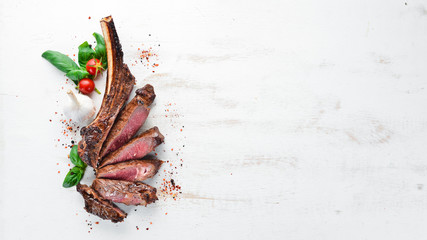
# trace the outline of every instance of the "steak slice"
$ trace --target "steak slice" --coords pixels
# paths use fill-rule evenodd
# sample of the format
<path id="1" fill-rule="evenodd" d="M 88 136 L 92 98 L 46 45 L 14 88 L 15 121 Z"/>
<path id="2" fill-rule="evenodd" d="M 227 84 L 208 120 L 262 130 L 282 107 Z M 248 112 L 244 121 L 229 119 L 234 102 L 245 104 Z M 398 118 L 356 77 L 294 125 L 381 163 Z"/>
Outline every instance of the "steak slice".
<path id="1" fill-rule="evenodd" d="M 108 200 L 104 199 L 92 188 L 86 185 L 78 184 L 76 188 L 78 192 L 82 195 L 85 201 L 85 210 L 88 212 L 98 216 L 106 220 L 110 220 L 115 223 L 118 222 L 122 222 L 127 216 L 127 214 L 117 207 L 115 204 Z"/>
<path id="2" fill-rule="evenodd" d="M 141 182 L 132 182 L 119 180 L 101 179 L 95 179 L 92 184 L 92 188 L 93 188 L 104 198 L 110 200 L 114 202 L 121 203 L 128 205 L 146 205 L 154 202 L 158 199 L 156 195 L 156 188 L 150 186 Z"/>
<path id="3" fill-rule="evenodd" d="M 105 141 L 101 151 L 101 157 L 103 157 L 109 153 L 115 151 L 126 143 L 135 135 L 146 120 L 149 114 L 150 108 L 148 108 L 154 100 L 155 98 L 154 88 L 148 84 L 141 88 L 136 91 L 136 95 L 126 106 L 120 113 L 118 116 Z"/>
<path id="4" fill-rule="evenodd" d="M 153 127 L 132 140 L 115 151 L 107 155 L 102 161 L 99 167 L 104 167 L 104 166 L 125 161 L 130 160 L 140 159 L 155 149 L 159 145 L 164 142 L 164 137 L 159 131 L 157 127 Z"/>
<path id="5" fill-rule="evenodd" d="M 80 131 L 82 138 L 78 145 L 78 151 L 79 155 L 84 162 L 93 167 L 97 168 L 101 148 L 120 110 L 128 99 L 135 82 L 135 78 L 130 72 L 126 64 L 123 63 L 123 54 L 119 40 L 117 35 L 112 17 L 110 16 L 101 20 L 101 25 L 105 40 L 108 62 L 107 81 L 102 104 L 96 117 L 88 126 L 84 127 Z"/>
<path id="6" fill-rule="evenodd" d="M 152 160 L 136 160 L 128 161 L 106 166 L 102 168 L 98 169 L 96 177 L 99 178 L 103 178 L 119 180 L 134 181 L 142 181 L 152 177 L 157 173 L 159 169 L 163 162 L 164 161 L 154 159 Z"/>

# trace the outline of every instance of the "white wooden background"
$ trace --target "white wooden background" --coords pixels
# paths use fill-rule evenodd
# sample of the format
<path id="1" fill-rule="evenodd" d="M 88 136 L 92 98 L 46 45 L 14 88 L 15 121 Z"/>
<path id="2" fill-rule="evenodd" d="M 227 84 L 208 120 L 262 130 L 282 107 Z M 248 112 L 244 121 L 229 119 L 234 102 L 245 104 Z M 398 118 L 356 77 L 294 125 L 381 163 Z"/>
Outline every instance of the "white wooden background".
<path id="1" fill-rule="evenodd" d="M 302 1 L 24 1 L 1 0 L 0 8 L 0 239 L 145 239 L 427 239 L 427 91 L 427 2 L 419 0 Z M 159 158 L 179 164 L 179 158 L 183 158 L 184 164 L 173 177 L 183 192 L 177 201 L 162 197 L 160 201 L 147 207 L 126 207 L 129 216 L 124 223 L 113 224 L 85 214 L 81 197 L 72 189 L 65 189 L 60 186 L 68 168 L 67 151 L 54 141 L 63 138 L 56 111 L 60 112 L 66 90 L 65 77 L 39 56 L 43 51 L 50 49 L 72 54 L 83 41 L 92 39 L 92 31 L 100 32 L 99 18 L 112 14 L 122 43 L 126 62 L 130 64 L 139 56 L 137 48 L 152 47 L 158 58 L 159 67 L 150 70 L 140 64 L 131 67 L 140 87 L 147 82 L 155 86 L 157 98 L 145 128 L 157 125 L 166 136 L 166 142 L 159 150 Z M 161 175 L 149 182 L 159 187 Z M 84 182 L 89 183 L 93 176 L 88 170 Z M 165 117 L 169 102 L 172 113 Z M 101 97 L 93 95 L 98 104 Z M 97 86 L 102 86 L 102 80 L 97 80 Z"/>

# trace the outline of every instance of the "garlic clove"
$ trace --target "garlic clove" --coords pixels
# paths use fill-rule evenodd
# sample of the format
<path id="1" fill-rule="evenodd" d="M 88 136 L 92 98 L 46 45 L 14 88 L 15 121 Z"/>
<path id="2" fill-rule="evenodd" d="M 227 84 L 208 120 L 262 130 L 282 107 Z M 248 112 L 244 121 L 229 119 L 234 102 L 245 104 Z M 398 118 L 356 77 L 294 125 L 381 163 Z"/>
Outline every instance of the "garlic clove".
<path id="1" fill-rule="evenodd" d="M 73 120 L 76 122 L 84 124 L 91 120 L 95 114 L 96 110 L 96 108 L 92 99 L 87 96 L 80 94 L 75 94 L 70 89 L 67 93 L 67 94 L 69 98 L 68 102 L 64 105 L 64 115 Z"/>

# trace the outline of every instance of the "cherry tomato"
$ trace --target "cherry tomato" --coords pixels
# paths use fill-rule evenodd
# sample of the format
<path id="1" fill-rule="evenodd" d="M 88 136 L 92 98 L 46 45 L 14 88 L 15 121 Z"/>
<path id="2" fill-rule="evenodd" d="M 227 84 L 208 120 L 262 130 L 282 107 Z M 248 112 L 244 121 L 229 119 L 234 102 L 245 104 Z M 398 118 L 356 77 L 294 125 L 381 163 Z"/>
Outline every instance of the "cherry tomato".
<path id="1" fill-rule="evenodd" d="M 93 81 L 94 80 L 92 80 L 88 78 L 83 78 L 85 79 L 81 79 L 79 83 L 79 90 L 84 94 L 89 94 L 95 89 L 95 85 Z"/>
<path id="2" fill-rule="evenodd" d="M 105 70 L 104 69 L 100 60 L 96 59 L 91 59 L 87 62 L 86 66 L 86 70 L 92 75 L 97 76 L 97 74 L 101 72 L 101 70 Z"/>

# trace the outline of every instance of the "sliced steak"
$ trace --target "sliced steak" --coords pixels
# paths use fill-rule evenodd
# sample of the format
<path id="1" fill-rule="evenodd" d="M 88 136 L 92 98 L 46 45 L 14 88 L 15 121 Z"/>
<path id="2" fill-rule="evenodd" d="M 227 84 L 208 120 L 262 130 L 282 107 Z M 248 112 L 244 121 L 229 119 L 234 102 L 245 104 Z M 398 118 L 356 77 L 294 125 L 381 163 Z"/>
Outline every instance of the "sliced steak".
<path id="1" fill-rule="evenodd" d="M 142 181 L 152 177 L 157 173 L 159 169 L 163 162 L 164 161 L 154 159 L 152 160 L 136 160 L 128 161 L 106 166 L 102 168 L 98 169 L 96 177 L 99 178 L 103 178 L 119 180 L 134 181 Z"/>
<path id="2" fill-rule="evenodd" d="M 95 190 L 90 187 L 86 185 L 78 184 L 76 188 L 78 192 L 80 192 L 83 197 L 85 201 L 85 210 L 88 212 L 98 216 L 106 220 L 110 220 L 115 223 L 118 222 L 122 222 L 128 215 L 120 209 L 113 203 L 110 201 L 102 198 Z"/>
<path id="3" fill-rule="evenodd" d="M 83 139 L 78 143 L 78 149 L 79 155 L 84 162 L 93 167 L 97 168 L 101 148 L 119 112 L 127 100 L 135 83 L 135 78 L 130 72 L 126 64 L 123 63 L 123 54 L 119 40 L 115 28 L 112 16 L 101 19 L 101 25 L 105 40 L 108 62 L 107 81 L 102 104 L 94 121 L 87 126 L 82 128 L 80 132 Z"/>
<path id="4" fill-rule="evenodd" d="M 136 91 L 136 95 L 126 106 L 120 113 L 117 118 L 116 121 L 110 131 L 101 151 L 101 157 L 103 157 L 109 153 L 115 151 L 126 143 L 135 135 L 146 120 L 149 114 L 150 108 L 148 108 L 154 100 L 155 98 L 154 88 L 148 84 L 141 88 Z"/>
<path id="5" fill-rule="evenodd" d="M 119 180 L 101 179 L 95 179 L 92 184 L 92 188 L 93 188 L 103 197 L 114 202 L 121 203 L 128 205 L 146 205 L 154 202 L 158 199 L 156 195 L 156 188 L 150 186 L 141 182 L 132 182 Z"/>
<path id="6" fill-rule="evenodd" d="M 159 145 L 164 142 L 164 137 L 159 131 L 157 127 L 153 127 L 132 140 L 115 151 L 107 155 L 102 161 L 99 167 L 104 167 L 104 166 L 125 161 L 130 160 L 140 159 L 155 149 Z"/>

